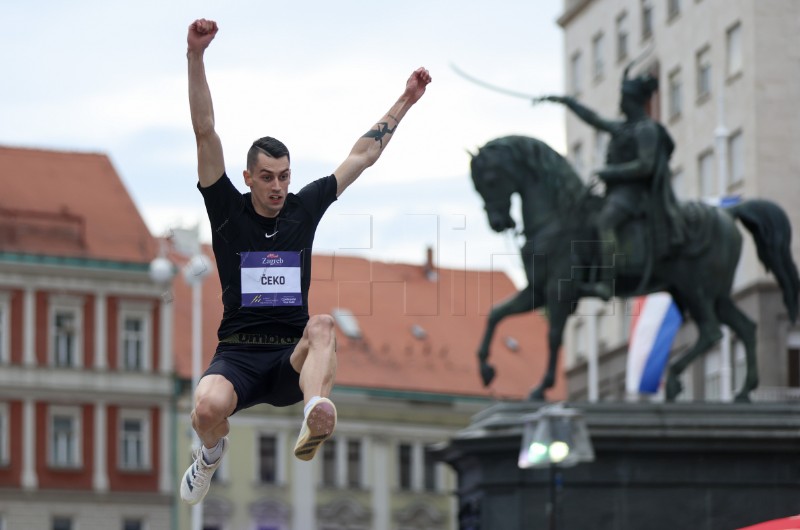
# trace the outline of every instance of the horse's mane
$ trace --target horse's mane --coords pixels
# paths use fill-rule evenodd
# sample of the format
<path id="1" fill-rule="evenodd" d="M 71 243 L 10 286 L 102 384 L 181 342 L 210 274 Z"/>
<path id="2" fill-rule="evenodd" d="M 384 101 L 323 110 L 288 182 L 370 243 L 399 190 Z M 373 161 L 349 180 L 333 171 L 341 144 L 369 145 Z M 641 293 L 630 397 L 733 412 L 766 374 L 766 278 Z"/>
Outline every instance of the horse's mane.
<path id="1" fill-rule="evenodd" d="M 587 189 L 580 178 L 566 159 L 542 141 L 532 137 L 512 135 L 493 139 L 481 148 L 477 156 L 490 158 L 495 164 L 505 167 L 507 173 L 521 179 L 526 178 L 537 179 L 537 183 L 543 187 L 542 191 L 550 195 L 559 209 L 573 208 L 580 199 L 586 196 Z"/>

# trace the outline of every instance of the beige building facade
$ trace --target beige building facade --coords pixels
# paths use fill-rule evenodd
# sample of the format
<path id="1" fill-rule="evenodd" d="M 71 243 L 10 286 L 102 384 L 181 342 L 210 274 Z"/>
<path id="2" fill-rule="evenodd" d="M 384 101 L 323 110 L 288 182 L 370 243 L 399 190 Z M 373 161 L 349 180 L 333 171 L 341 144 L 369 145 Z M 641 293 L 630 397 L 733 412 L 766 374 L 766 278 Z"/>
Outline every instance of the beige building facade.
<path id="1" fill-rule="evenodd" d="M 609 119 L 619 115 L 619 89 L 624 67 L 634 60 L 633 74 L 649 72 L 659 78 L 659 90 L 649 112 L 666 126 L 677 145 L 671 161 L 674 190 L 681 200 L 707 200 L 729 195 L 773 200 L 786 211 L 795 230 L 791 253 L 800 262 L 800 207 L 800 115 L 796 104 L 800 91 L 800 49 L 789 44 L 800 31 L 800 3 L 790 0 L 755 1 L 745 0 L 565 0 L 563 13 L 558 22 L 564 30 L 565 92 Z M 751 236 L 742 228 L 744 245 L 734 285 L 734 301 L 757 323 L 760 387 L 754 399 L 800 399 L 800 326 L 790 324 L 774 279 L 758 261 Z M 576 398 L 624 400 L 625 362 L 631 317 L 629 301 L 616 299 L 606 304 L 593 300 L 582 302 L 564 337 L 570 396 Z M 720 344 L 686 371 L 682 399 L 730 401 L 742 378 L 744 358 L 741 344 L 726 331 Z M 568 156 L 586 180 L 603 163 L 608 139 L 566 112 Z M 691 324 L 683 326 L 673 346 L 673 355 L 690 347 L 696 336 Z M 597 379 L 588 377 L 591 358 L 599 358 Z"/>

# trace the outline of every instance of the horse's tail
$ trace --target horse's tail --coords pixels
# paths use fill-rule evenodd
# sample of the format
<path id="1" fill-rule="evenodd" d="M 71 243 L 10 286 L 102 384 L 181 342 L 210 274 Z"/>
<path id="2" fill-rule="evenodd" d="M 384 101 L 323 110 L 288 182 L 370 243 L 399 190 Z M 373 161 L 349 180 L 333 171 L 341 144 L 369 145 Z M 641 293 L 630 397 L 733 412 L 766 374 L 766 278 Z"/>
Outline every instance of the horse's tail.
<path id="1" fill-rule="evenodd" d="M 800 275 L 791 254 L 791 227 L 788 217 L 782 208 L 773 202 L 761 199 L 754 199 L 726 209 L 745 226 L 752 235 L 756 245 L 758 257 L 767 270 L 774 274 L 782 290 L 784 303 L 788 311 L 789 318 L 793 324 L 796 320 L 798 315 L 798 296 L 800 292 Z"/>

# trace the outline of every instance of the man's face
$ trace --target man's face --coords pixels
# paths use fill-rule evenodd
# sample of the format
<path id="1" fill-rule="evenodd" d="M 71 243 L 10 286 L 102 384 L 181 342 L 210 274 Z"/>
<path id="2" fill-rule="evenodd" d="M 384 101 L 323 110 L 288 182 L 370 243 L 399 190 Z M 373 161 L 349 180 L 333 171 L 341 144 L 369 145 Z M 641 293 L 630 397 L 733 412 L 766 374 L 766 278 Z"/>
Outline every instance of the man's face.
<path id="1" fill-rule="evenodd" d="M 245 184 L 251 189 L 254 208 L 258 214 L 267 217 L 276 217 L 284 205 L 290 182 L 291 171 L 288 157 L 274 158 L 260 152 L 253 168 L 244 171 Z"/>

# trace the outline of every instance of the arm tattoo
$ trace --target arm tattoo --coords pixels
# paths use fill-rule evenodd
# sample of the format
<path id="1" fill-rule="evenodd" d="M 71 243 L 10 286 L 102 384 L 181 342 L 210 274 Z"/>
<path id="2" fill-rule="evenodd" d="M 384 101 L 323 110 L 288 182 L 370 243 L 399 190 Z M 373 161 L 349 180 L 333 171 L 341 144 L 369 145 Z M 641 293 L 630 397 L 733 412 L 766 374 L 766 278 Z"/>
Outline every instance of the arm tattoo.
<path id="1" fill-rule="evenodd" d="M 397 127 L 399 122 L 393 128 L 389 128 L 388 122 L 380 122 L 376 124 L 377 129 L 371 129 L 365 133 L 362 137 L 365 138 L 372 138 L 376 141 L 380 142 L 381 149 L 383 147 L 383 137 L 387 134 L 393 134 Z M 393 116 L 389 116 L 393 118 Z"/>

